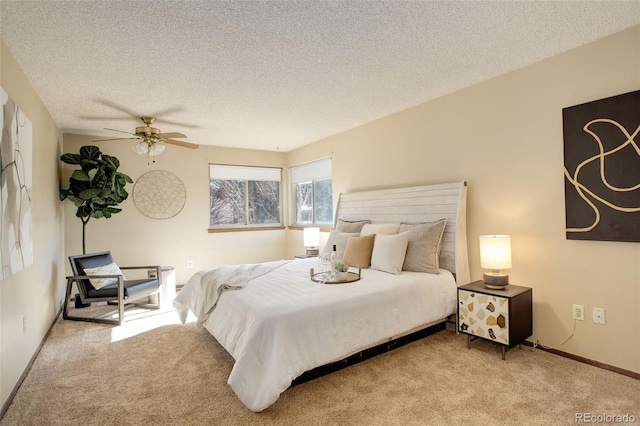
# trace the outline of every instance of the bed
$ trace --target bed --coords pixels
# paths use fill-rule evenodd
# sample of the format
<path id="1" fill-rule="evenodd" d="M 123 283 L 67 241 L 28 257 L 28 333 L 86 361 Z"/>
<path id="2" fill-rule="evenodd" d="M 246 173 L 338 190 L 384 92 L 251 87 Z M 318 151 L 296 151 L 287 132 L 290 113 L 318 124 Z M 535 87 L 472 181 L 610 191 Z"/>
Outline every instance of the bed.
<path id="1" fill-rule="evenodd" d="M 228 382 L 241 401 L 252 411 L 262 411 L 268 407 L 305 372 L 309 372 L 438 324 L 443 324 L 456 308 L 456 286 L 470 282 L 466 240 L 466 182 L 367 191 L 340 194 L 333 228 L 327 246 L 339 236 L 350 244 L 359 239 L 363 241 L 374 231 L 376 244 L 393 240 L 395 245 L 414 231 L 382 232 L 387 224 L 429 224 L 442 221 L 437 258 L 437 270 L 432 273 L 403 270 L 394 274 L 386 269 L 386 252 L 374 246 L 371 268 L 360 270 L 361 279 L 347 284 L 330 284 L 315 282 L 310 279 L 310 268 L 318 268 L 317 258 L 275 261 L 251 265 L 222 266 L 214 270 L 200 271 L 190 278 L 173 302 L 183 323 L 189 311 L 196 315 L 198 324 L 208 330 L 235 360 Z M 343 232 L 339 228 L 347 229 L 360 222 L 365 222 L 360 232 Z M 406 252 L 409 257 L 409 246 L 405 245 Z"/>

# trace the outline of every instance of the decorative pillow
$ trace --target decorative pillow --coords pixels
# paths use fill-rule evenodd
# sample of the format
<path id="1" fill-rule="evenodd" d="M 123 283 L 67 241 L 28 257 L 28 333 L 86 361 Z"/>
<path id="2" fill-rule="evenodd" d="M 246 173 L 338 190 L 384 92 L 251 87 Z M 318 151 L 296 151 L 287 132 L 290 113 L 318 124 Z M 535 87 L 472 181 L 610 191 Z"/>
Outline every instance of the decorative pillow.
<path id="1" fill-rule="evenodd" d="M 400 232 L 407 232 L 409 239 L 406 254 L 404 261 L 403 270 L 409 271 L 439 274 L 439 259 L 442 237 L 446 222 L 445 218 L 438 221 L 429 223 L 413 224 L 402 223 L 400 226 Z"/>
<path id="2" fill-rule="evenodd" d="M 371 234 L 363 237 L 355 237 L 351 236 L 349 237 L 344 251 L 343 262 L 350 266 L 358 268 L 368 268 L 371 262 L 371 258 L 374 245 L 375 234 Z"/>
<path id="3" fill-rule="evenodd" d="M 370 220 L 351 221 L 347 221 L 339 218 L 337 225 L 335 229 L 342 232 L 353 233 L 359 233 L 364 225 L 370 223 Z"/>
<path id="4" fill-rule="evenodd" d="M 333 245 L 336 245 L 336 249 L 339 259 L 342 259 L 347 242 L 348 238 L 352 236 L 358 237 L 358 233 L 347 233 L 335 230 L 331 231 L 326 244 L 322 252 L 324 254 L 330 255 L 333 250 Z"/>
<path id="5" fill-rule="evenodd" d="M 84 268 L 85 275 L 123 275 L 124 280 L 124 275 L 116 263 L 110 263 L 105 265 L 93 268 Z M 97 290 L 105 286 L 119 282 L 117 278 L 96 278 L 89 280 L 93 287 Z"/>
<path id="6" fill-rule="evenodd" d="M 376 235 L 371 261 L 371 269 L 379 270 L 397 275 L 401 273 L 409 238 L 407 233 L 401 233 L 394 235 L 380 234 Z"/>
<path id="7" fill-rule="evenodd" d="M 360 232 L 360 236 L 363 236 L 373 234 L 385 234 L 389 235 L 394 234 L 398 234 L 399 231 L 400 223 L 377 223 L 373 224 L 369 223 L 370 224 L 365 224 Z"/>

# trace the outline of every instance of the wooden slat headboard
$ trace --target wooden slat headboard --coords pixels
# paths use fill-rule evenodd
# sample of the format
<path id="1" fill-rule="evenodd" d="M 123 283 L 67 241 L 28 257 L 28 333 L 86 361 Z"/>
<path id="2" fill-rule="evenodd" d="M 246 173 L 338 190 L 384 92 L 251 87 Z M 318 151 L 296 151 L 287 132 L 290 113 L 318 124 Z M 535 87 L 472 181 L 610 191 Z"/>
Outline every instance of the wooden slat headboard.
<path id="1" fill-rule="evenodd" d="M 340 194 L 335 219 L 336 225 L 339 218 L 350 221 L 369 219 L 372 223 L 391 222 L 395 223 L 402 222 L 414 223 L 421 222 L 432 222 L 444 218 L 446 222 L 439 261 L 440 267 L 455 273 L 458 286 L 470 282 L 470 275 L 468 259 L 466 229 L 466 200 L 467 182 L 461 182 L 453 183 L 408 187 L 348 193 Z"/>

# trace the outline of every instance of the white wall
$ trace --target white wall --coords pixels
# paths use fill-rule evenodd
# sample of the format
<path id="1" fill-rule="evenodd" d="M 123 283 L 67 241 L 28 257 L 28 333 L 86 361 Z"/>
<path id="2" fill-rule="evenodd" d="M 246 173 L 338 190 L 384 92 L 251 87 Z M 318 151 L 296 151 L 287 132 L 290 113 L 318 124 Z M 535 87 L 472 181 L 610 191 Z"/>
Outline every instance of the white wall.
<path id="1" fill-rule="evenodd" d="M 62 241 L 63 237 L 62 211 L 58 196 L 59 173 L 58 158 L 61 154 L 62 138 L 53 120 L 16 62 L 4 41 L 0 40 L 0 81 L 3 88 L 24 112 L 33 124 L 33 195 L 32 199 L 34 252 L 34 263 L 26 268 L 0 283 L 0 402 L 4 405 L 30 360 L 34 355 L 60 308 L 64 293 L 64 274 Z M 23 332 L 23 318 L 27 318 L 27 332 Z"/>
<path id="2" fill-rule="evenodd" d="M 531 340 L 556 348 L 573 333 L 572 303 L 585 305 L 586 320 L 576 324 L 575 337 L 558 349 L 635 372 L 640 372 L 640 243 L 565 240 L 562 108 L 640 89 L 640 26 L 631 29 L 516 71 L 384 118 L 293 151 L 288 156 L 289 165 L 333 155 L 334 198 L 339 192 L 468 180 L 468 228 L 470 265 L 473 279 L 481 279 L 478 249 L 478 235 L 504 233 L 512 236 L 513 267 L 510 271 L 511 283 L 533 287 L 534 307 L 534 334 Z M 591 311 L 593 307 L 605 308 L 607 325 L 592 324 Z M 288 255 L 292 255 L 300 236 L 290 233 Z"/>

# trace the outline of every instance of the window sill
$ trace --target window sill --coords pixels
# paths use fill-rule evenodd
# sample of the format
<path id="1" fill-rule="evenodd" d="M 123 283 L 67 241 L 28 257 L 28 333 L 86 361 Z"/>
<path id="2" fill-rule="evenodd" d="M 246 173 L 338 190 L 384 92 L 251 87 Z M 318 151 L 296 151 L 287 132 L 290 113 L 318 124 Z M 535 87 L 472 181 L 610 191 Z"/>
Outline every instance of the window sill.
<path id="1" fill-rule="evenodd" d="M 264 227 L 245 227 L 223 228 L 209 228 L 207 233 L 217 233 L 234 232 L 257 231 L 283 230 L 285 229 L 285 226 L 266 226 Z"/>
<path id="2" fill-rule="evenodd" d="M 318 227 L 320 228 L 320 232 L 331 232 L 332 228 L 331 227 L 315 225 L 303 226 L 295 225 L 291 225 L 287 227 L 291 230 L 303 230 L 308 227 Z"/>

